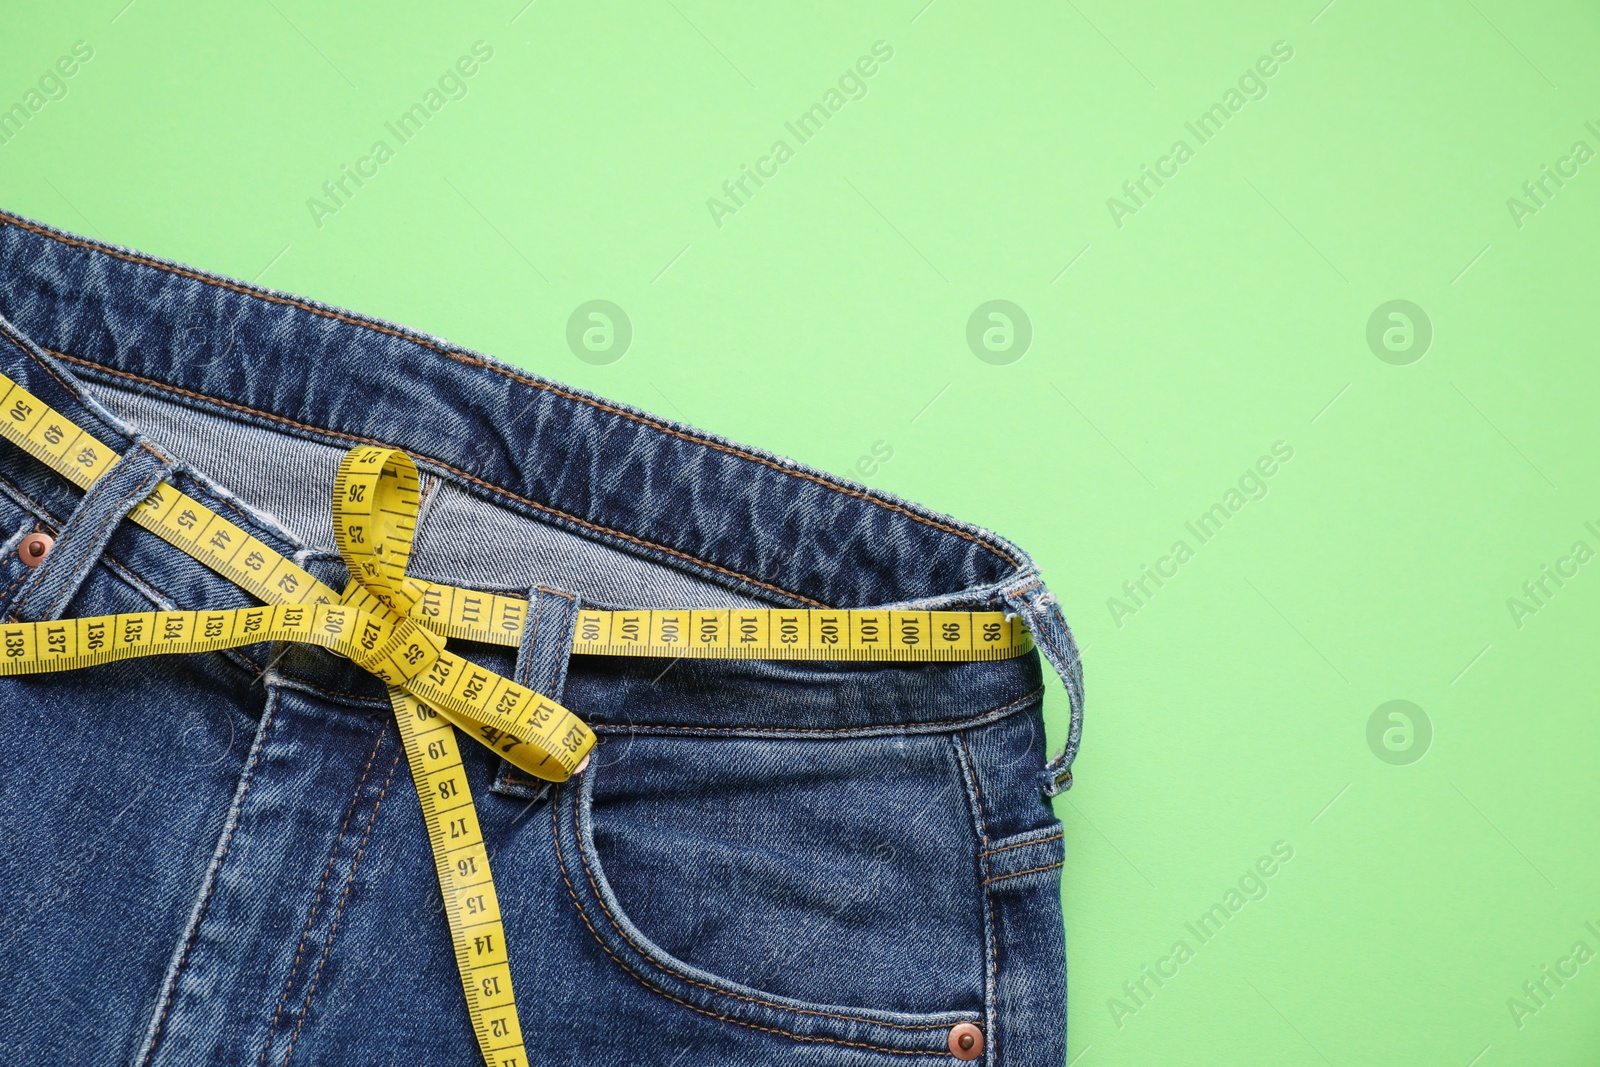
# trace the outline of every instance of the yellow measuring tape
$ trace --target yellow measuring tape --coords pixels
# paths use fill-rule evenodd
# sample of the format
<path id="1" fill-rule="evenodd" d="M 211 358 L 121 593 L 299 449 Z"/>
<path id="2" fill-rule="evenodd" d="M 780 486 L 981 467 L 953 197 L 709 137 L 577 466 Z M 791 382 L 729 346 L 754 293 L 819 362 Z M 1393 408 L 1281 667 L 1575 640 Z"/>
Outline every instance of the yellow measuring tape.
<path id="1" fill-rule="evenodd" d="M 412 458 L 397 450 L 365 446 L 347 452 L 336 476 L 332 506 L 336 543 L 353 578 L 341 595 L 245 531 L 171 485 L 161 484 L 129 514 L 131 519 L 265 602 L 265 606 L 245 609 L 146 612 L 32 623 L 0 624 L 0 677 L 60 671 L 149 655 L 210 652 L 266 642 L 289 641 L 316 644 L 347 657 L 386 682 L 422 808 L 474 1033 L 489 1067 L 527 1067 L 502 924 L 488 859 L 452 725 L 535 777 L 563 782 L 582 766 L 596 739 L 591 729 L 559 703 L 460 657 L 445 647 L 445 637 L 519 646 L 526 621 L 526 601 L 414 579 L 406 575 L 420 504 L 419 475 Z M 573 649 L 576 654 L 728 658 L 964 661 L 1009 658 L 1033 648 L 1022 620 L 994 612 L 726 609 L 716 610 L 579 611 Z M 4 375 L 0 375 L 0 434 L 85 490 L 122 460 L 114 451 Z"/>
<path id="2" fill-rule="evenodd" d="M 738 609 L 728 610 L 579 611 L 574 651 L 581 654 L 706 657 L 711 658 L 891 660 L 898 661 L 965 661 L 1012 658 L 1033 647 L 1020 616 L 1007 620 L 1003 613 L 920 611 Z"/>

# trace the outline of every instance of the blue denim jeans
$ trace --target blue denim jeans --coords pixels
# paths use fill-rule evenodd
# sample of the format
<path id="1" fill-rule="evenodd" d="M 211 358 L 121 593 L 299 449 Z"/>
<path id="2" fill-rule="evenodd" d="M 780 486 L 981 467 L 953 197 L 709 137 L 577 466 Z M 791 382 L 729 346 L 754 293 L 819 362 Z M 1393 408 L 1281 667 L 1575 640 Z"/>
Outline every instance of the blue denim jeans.
<path id="1" fill-rule="evenodd" d="M 343 585 L 328 509 L 340 454 L 361 441 L 405 448 L 422 469 L 424 498 L 411 572 L 426 579 L 528 597 L 530 620 L 519 650 L 455 643 L 466 656 L 562 701 L 601 735 L 588 770 L 553 789 L 462 745 L 499 892 L 527 1049 L 537 1065 L 885 1065 L 952 1062 L 951 1027 L 978 1025 L 990 1067 L 1063 1063 L 1064 959 L 1059 887 L 1063 834 L 1046 798 L 1064 785 L 1080 722 L 1081 678 L 1070 634 L 1029 559 L 1003 539 L 872 490 L 545 380 L 415 332 L 0 215 L 0 369 L 128 458 L 86 494 L 0 441 L 0 615 L 24 621 L 158 609 L 249 606 L 247 594 L 123 517 L 160 480 L 170 481 L 335 587 Z M 347 661 L 307 646 L 258 647 L 0 680 L 0 1053 L 5 1062 L 179 1065 L 479 1064 L 417 801 L 382 685 Z M 1038 654 L 1000 662 L 925 664 L 667 660 L 570 655 L 578 606 L 907 606 L 1018 611 L 1066 683 L 1072 710 L 1068 752 L 1046 759 Z M 25 566 L 16 546 L 36 530 L 56 538 L 41 566 Z"/>

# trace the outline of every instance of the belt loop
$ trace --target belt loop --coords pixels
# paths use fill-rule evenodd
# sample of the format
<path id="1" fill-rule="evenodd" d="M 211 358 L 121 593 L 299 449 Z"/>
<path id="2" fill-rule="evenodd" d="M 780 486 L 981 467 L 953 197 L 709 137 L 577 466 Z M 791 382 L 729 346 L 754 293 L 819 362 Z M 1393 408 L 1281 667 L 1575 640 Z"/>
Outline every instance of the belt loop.
<path id="1" fill-rule="evenodd" d="M 1061 678 L 1068 696 L 1070 708 L 1069 733 L 1062 752 L 1047 761 L 1041 776 L 1041 787 L 1046 797 L 1054 797 L 1072 786 L 1071 766 L 1080 745 L 1083 721 L 1084 697 L 1081 659 L 1072 634 L 1061 612 L 1056 598 L 1036 574 L 1028 574 L 1000 593 L 1007 609 L 1022 616 L 1039 649 Z"/>
<path id="2" fill-rule="evenodd" d="M 561 702 L 564 689 L 579 603 L 578 595 L 539 585 L 528 594 L 529 609 L 516 664 L 515 680 L 554 701 Z"/>
<path id="3" fill-rule="evenodd" d="M 527 615 L 513 675 L 515 681 L 558 703 L 562 701 L 580 602 L 578 595 L 539 585 L 529 592 Z M 529 800 L 541 799 L 550 793 L 551 783 L 530 777 L 507 762 L 501 761 L 493 789 L 503 794 Z"/>
<path id="4" fill-rule="evenodd" d="M 144 440 L 136 437 L 134 445 L 119 461 L 85 492 L 71 516 L 56 535 L 55 542 L 45 559 L 21 584 L 10 607 L 10 614 L 22 621 L 48 621 L 58 619 L 97 563 L 121 521 L 163 481 L 174 472 L 174 463 Z"/>

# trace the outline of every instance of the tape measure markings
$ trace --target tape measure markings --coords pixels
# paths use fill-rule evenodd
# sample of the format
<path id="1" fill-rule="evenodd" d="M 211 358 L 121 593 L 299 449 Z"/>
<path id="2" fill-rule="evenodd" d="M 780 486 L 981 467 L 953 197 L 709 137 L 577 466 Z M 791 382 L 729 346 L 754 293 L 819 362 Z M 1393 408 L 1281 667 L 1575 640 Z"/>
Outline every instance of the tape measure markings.
<path id="1" fill-rule="evenodd" d="M 254 608 L 142 612 L 100 617 L 0 625 L 0 676 L 67 670 L 148 655 L 215 651 L 269 641 L 309 642 L 345 655 L 387 683 L 422 810 L 473 1031 L 488 1067 L 528 1067 L 494 881 L 453 726 L 535 776 L 555 781 L 569 777 L 595 743 L 593 731 L 562 705 L 445 649 L 446 637 L 517 647 L 528 619 L 526 601 L 407 577 L 420 502 L 420 481 L 413 459 L 399 451 L 364 445 L 345 454 L 335 479 L 333 513 L 336 541 L 353 580 L 341 595 L 257 538 L 170 484 L 161 484 L 129 513 L 134 521 L 266 603 Z M 580 610 L 573 647 L 575 654 L 675 657 L 916 661 L 975 661 L 1019 656 L 1034 647 L 1021 619 L 994 612 L 796 609 L 654 609 L 638 611 Z M 0 433 L 86 491 L 121 459 L 115 451 L 0 374 Z"/>
<path id="2" fill-rule="evenodd" d="M 1021 621 L 998 612 L 916 612 L 851 609 L 657 609 L 645 611 L 582 611 L 572 652 L 582 655 L 623 655 L 660 657 L 952 661 L 1003 659 L 1027 653 L 1033 646 Z M 275 551 L 178 489 L 164 483 L 131 513 L 136 521 L 256 596 L 269 602 L 336 603 L 339 594 Z M 520 644 L 527 618 L 526 600 L 402 576 L 396 582 L 408 602 L 404 614 L 443 636 L 513 647 Z M 121 458 L 9 379 L 0 398 L 0 408 L 11 420 L 5 434 L 84 488 Z M 403 509 L 390 509 L 408 532 L 416 525 Z M 640 640 L 630 628 L 641 623 L 648 639 Z M 86 462 L 74 461 L 74 448 Z"/>
<path id="3" fill-rule="evenodd" d="M 635 611 L 579 611 L 574 651 L 580 654 L 719 658 L 886 659 L 905 661 L 969 661 L 1015 657 L 1033 647 L 1019 616 L 1008 620 L 1003 613 L 850 609 L 710 609 L 672 610 L 655 609 Z"/>
<path id="4" fill-rule="evenodd" d="M 391 690 L 402 740 L 417 783 L 419 800 L 434 859 L 458 970 L 475 1034 L 489 1067 L 526 1067 L 527 1059 L 515 1003 L 504 932 L 487 853 L 456 740 L 448 718 L 398 690 Z"/>
<path id="5" fill-rule="evenodd" d="M 260 608 L 151 612 L 0 626 L 0 676 L 69 669 L 151 654 L 206 651 L 279 640 L 318 644 L 342 653 L 388 683 L 429 839 L 473 1031 L 488 1067 L 527 1067 L 490 865 L 452 725 L 468 728 L 525 771 L 563 781 L 595 741 L 592 732 L 561 705 L 446 651 L 443 637 L 401 614 L 412 605 L 404 575 L 417 506 L 415 466 L 403 453 L 372 449 L 346 454 L 335 484 L 334 518 L 342 554 L 354 578 L 343 598 L 239 527 L 170 486 L 162 485 L 131 512 L 134 520 L 269 604 Z M 0 399 L 0 432 L 86 490 L 121 458 L 80 430 L 7 378 Z M 380 515 L 381 543 L 350 536 L 366 502 L 364 524 Z"/>

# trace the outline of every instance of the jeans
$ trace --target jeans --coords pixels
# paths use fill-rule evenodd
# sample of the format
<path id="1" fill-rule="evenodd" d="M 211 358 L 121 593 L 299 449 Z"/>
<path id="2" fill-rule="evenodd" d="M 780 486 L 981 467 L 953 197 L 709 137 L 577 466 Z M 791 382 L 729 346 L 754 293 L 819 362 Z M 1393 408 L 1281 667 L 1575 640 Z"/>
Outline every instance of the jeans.
<path id="1" fill-rule="evenodd" d="M 0 370 L 127 457 L 87 494 L 0 441 L 0 616 L 27 621 L 160 609 L 249 607 L 249 595 L 123 517 L 160 481 L 169 481 L 338 589 L 348 578 L 334 549 L 328 502 L 340 455 L 363 441 L 406 449 L 421 468 L 423 501 L 411 573 L 426 579 L 528 598 L 528 625 L 516 650 L 451 642 L 464 656 L 563 702 L 601 735 L 588 770 L 556 788 L 527 777 L 477 745 L 462 745 L 498 888 L 527 1049 L 534 1064 L 880 1065 L 955 1061 L 949 1035 L 964 1023 L 982 1030 L 980 1062 L 996 1067 L 1063 1063 L 1065 995 L 1059 880 L 1064 842 L 1047 798 L 1065 786 L 1081 723 L 1081 673 L 1070 633 L 1029 558 L 1002 538 L 864 487 L 530 375 L 426 335 L 0 215 Z M 0 681 L 0 1051 L 7 1062 L 161 1065 L 478 1064 L 421 816 L 382 684 L 343 658 L 290 644 L 114 664 Z M 1019 612 L 1067 688 L 1072 715 L 1066 751 L 1046 759 L 1039 653 L 993 662 L 919 664 L 620 658 L 570 655 L 578 607 L 887 606 Z M 38 530 L 56 541 L 36 568 L 17 549 Z"/>

